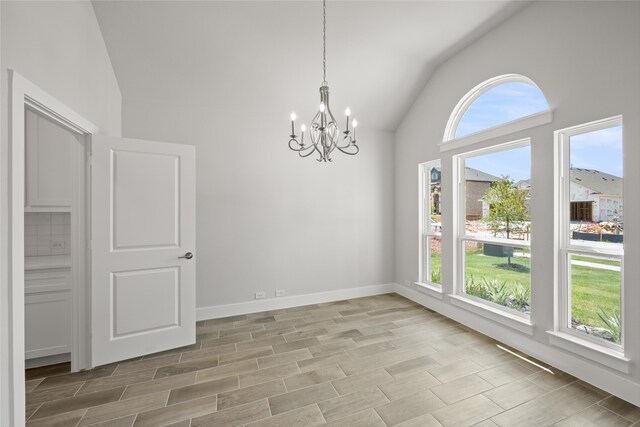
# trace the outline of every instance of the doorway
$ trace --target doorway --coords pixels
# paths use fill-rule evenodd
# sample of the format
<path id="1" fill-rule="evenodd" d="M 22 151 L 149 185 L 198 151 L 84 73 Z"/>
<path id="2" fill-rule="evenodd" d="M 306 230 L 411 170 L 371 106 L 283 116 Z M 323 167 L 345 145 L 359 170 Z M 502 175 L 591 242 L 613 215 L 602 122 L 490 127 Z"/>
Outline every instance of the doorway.
<path id="1" fill-rule="evenodd" d="M 86 246 L 79 237 L 86 216 L 84 199 L 85 151 L 84 135 L 26 104 L 24 113 L 25 121 L 25 202 L 24 206 L 25 322 L 25 365 L 27 369 L 65 363 L 69 371 L 76 371 L 84 367 L 79 352 L 85 346 L 84 313 L 86 289 L 85 270 L 79 263 L 86 263 Z"/>
<path id="2" fill-rule="evenodd" d="M 7 351 L 2 353 L 2 364 L 8 374 L 3 380 L 6 386 L 7 394 L 3 396 L 9 410 L 1 415 L 1 424 L 18 426 L 24 424 L 25 402 L 25 234 L 26 179 L 25 142 L 28 111 L 36 113 L 50 122 L 74 132 L 85 143 L 88 136 L 98 132 L 98 128 L 31 82 L 12 70 L 8 70 L 9 96 L 9 136 L 8 183 L 7 218 L 10 232 L 5 236 L 8 246 L 6 261 L 8 275 L 9 297 L 7 302 L 9 326 L 8 334 L 1 344 L 6 345 Z M 86 295 L 81 287 L 76 288 L 86 271 L 86 255 L 82 249 L 86 244 L 84 215 L 70 215 L 70 229 L 79 230 L 74 237 L 70 235 L 71 263 L 74 267 L 71 275 L 72 335 L 70 354 L 72 369 L 79 370 L 87 366 L 88 356 L 83 348 L 88 331 L 86 327 Z M 83 167 L 74 169 L 71 206 L 79 206 L 84 203 L 85 185 L 85 171 Z M 85 164 L 81 154 L 76 160 Z M 81 143 L 75 148 L 80 149 Z"/>

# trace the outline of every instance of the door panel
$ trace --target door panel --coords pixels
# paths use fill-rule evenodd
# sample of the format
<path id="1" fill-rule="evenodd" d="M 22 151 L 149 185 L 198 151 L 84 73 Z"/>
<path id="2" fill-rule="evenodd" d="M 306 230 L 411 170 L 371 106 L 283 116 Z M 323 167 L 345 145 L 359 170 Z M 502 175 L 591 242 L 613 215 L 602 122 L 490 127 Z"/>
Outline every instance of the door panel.
<path id="1" fill-rule="evenodd" d="M 180 274 L 179 267 L 158 269 L 150 269 L 128 272 L 113 272 L 112 294 L 113 292 L 112 318 L 115 322 L 112 326 L 112 337 L 119 338 L 141 332 L 158 331 L 164 328 L 175 328 L 180 326 L 179 312 Z M 146 311 L 144 307 L 152 301 L 156 304 L 153 311 Z M 145 312 L 146 316 L 139 316 L 140 312 Z"/>
<path id="2" fill-rule="evenodd" d="M 178 258 L 188 252 L 195 252 L 195 151 L 193 146 L 100 136 L 92 136 L 92 203 L 92 365 L 96 366 L 195 343 L 195 259 Z"/>
<path id="3" fill-rule="evenodd" d="M 179 243 L 179 229 L 178 225 L 179 209 L 180 179 L 179 156 L 121 151 L 115 151 L 113 155 L 114 172 L 112 185 L 115 211 L 113 237 L 114 249 L 126 249 L 146 247 L 177 247 Z M 142 199 L 145 203 L 141 204 Z"/>

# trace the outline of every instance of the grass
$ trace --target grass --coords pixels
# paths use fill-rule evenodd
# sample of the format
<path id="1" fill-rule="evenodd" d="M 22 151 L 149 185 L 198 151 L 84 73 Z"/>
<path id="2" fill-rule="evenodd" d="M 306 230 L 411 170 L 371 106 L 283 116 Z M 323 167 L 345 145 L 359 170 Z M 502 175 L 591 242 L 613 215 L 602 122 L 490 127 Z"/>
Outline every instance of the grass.
<path id="1" fill-rule="evenodd" d="M 579 323 L 594 327 L 608 328 L 598 314 L 601 310 L 608 314 L 620 309 L 620 272 L 612 271 L 591 267 L 573 265 L 572 270 L 572 317 Z M 468 251 L 466 257 L 466 274 L 477 280 L 484 278 L 493 279 L 502 282 L 519 283 L 530 289 L 530 274 L 527 270 L 530 266 L 530 259 L 522 257 L 512 257 L 511 262 L 528 268 L 524 269 L 509 269 L 497 267 L 498 264 L 507 264 L 506 258 L 484 256 L 481 252 L 474 252 Z M 605 260 L 580 257 L 573 257 L 578 260 L 618 266 L 620 261 Z M 440 254 L 432 254 L 432 265 L 441 265 Z"/>
<path id="2" fill-rule="evenodd" d="M 572 268 L 572 298 L 573 304 L 572 317 L 578 322 L 591 326 L 607 328 L 607 326 L 598 314 L 601 310 L 608 314 L 620 310 L 620 272 L 606 270 L 590 267 L 573 265 Z"/>

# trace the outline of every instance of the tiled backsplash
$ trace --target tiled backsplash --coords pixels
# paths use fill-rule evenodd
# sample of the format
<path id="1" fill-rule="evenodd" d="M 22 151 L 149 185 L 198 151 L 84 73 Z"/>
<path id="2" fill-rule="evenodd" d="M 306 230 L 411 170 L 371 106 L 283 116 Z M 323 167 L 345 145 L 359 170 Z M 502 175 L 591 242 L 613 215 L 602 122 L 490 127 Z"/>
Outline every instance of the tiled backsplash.
<path id="1" fill-rule="evenodd" d="M 61 255 L 70 254 L 71 241 L 70 224 L 70 213 L 25 213 L 25 256 L 38 256 Z"/>

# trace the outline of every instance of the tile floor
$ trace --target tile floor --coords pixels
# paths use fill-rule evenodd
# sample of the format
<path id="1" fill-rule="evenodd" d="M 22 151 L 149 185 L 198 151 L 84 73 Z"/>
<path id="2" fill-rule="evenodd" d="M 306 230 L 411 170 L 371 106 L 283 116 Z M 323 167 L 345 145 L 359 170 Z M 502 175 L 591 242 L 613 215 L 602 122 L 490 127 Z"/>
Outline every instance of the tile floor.
<path id="1" fill-rule="evenodd" d="M 197 344 L 190 346 L 73 374 L 64 373 L 66 365 L 27 371 L 27 414 L 29 426 L 243 426 L 303 426 L 314 425 L 379 427 L 388 426 L 621 426 L 640 425 L 640 409 L 566 374 L 504 346 L 453 321 L 394 294 L 197 322 Z"/>

